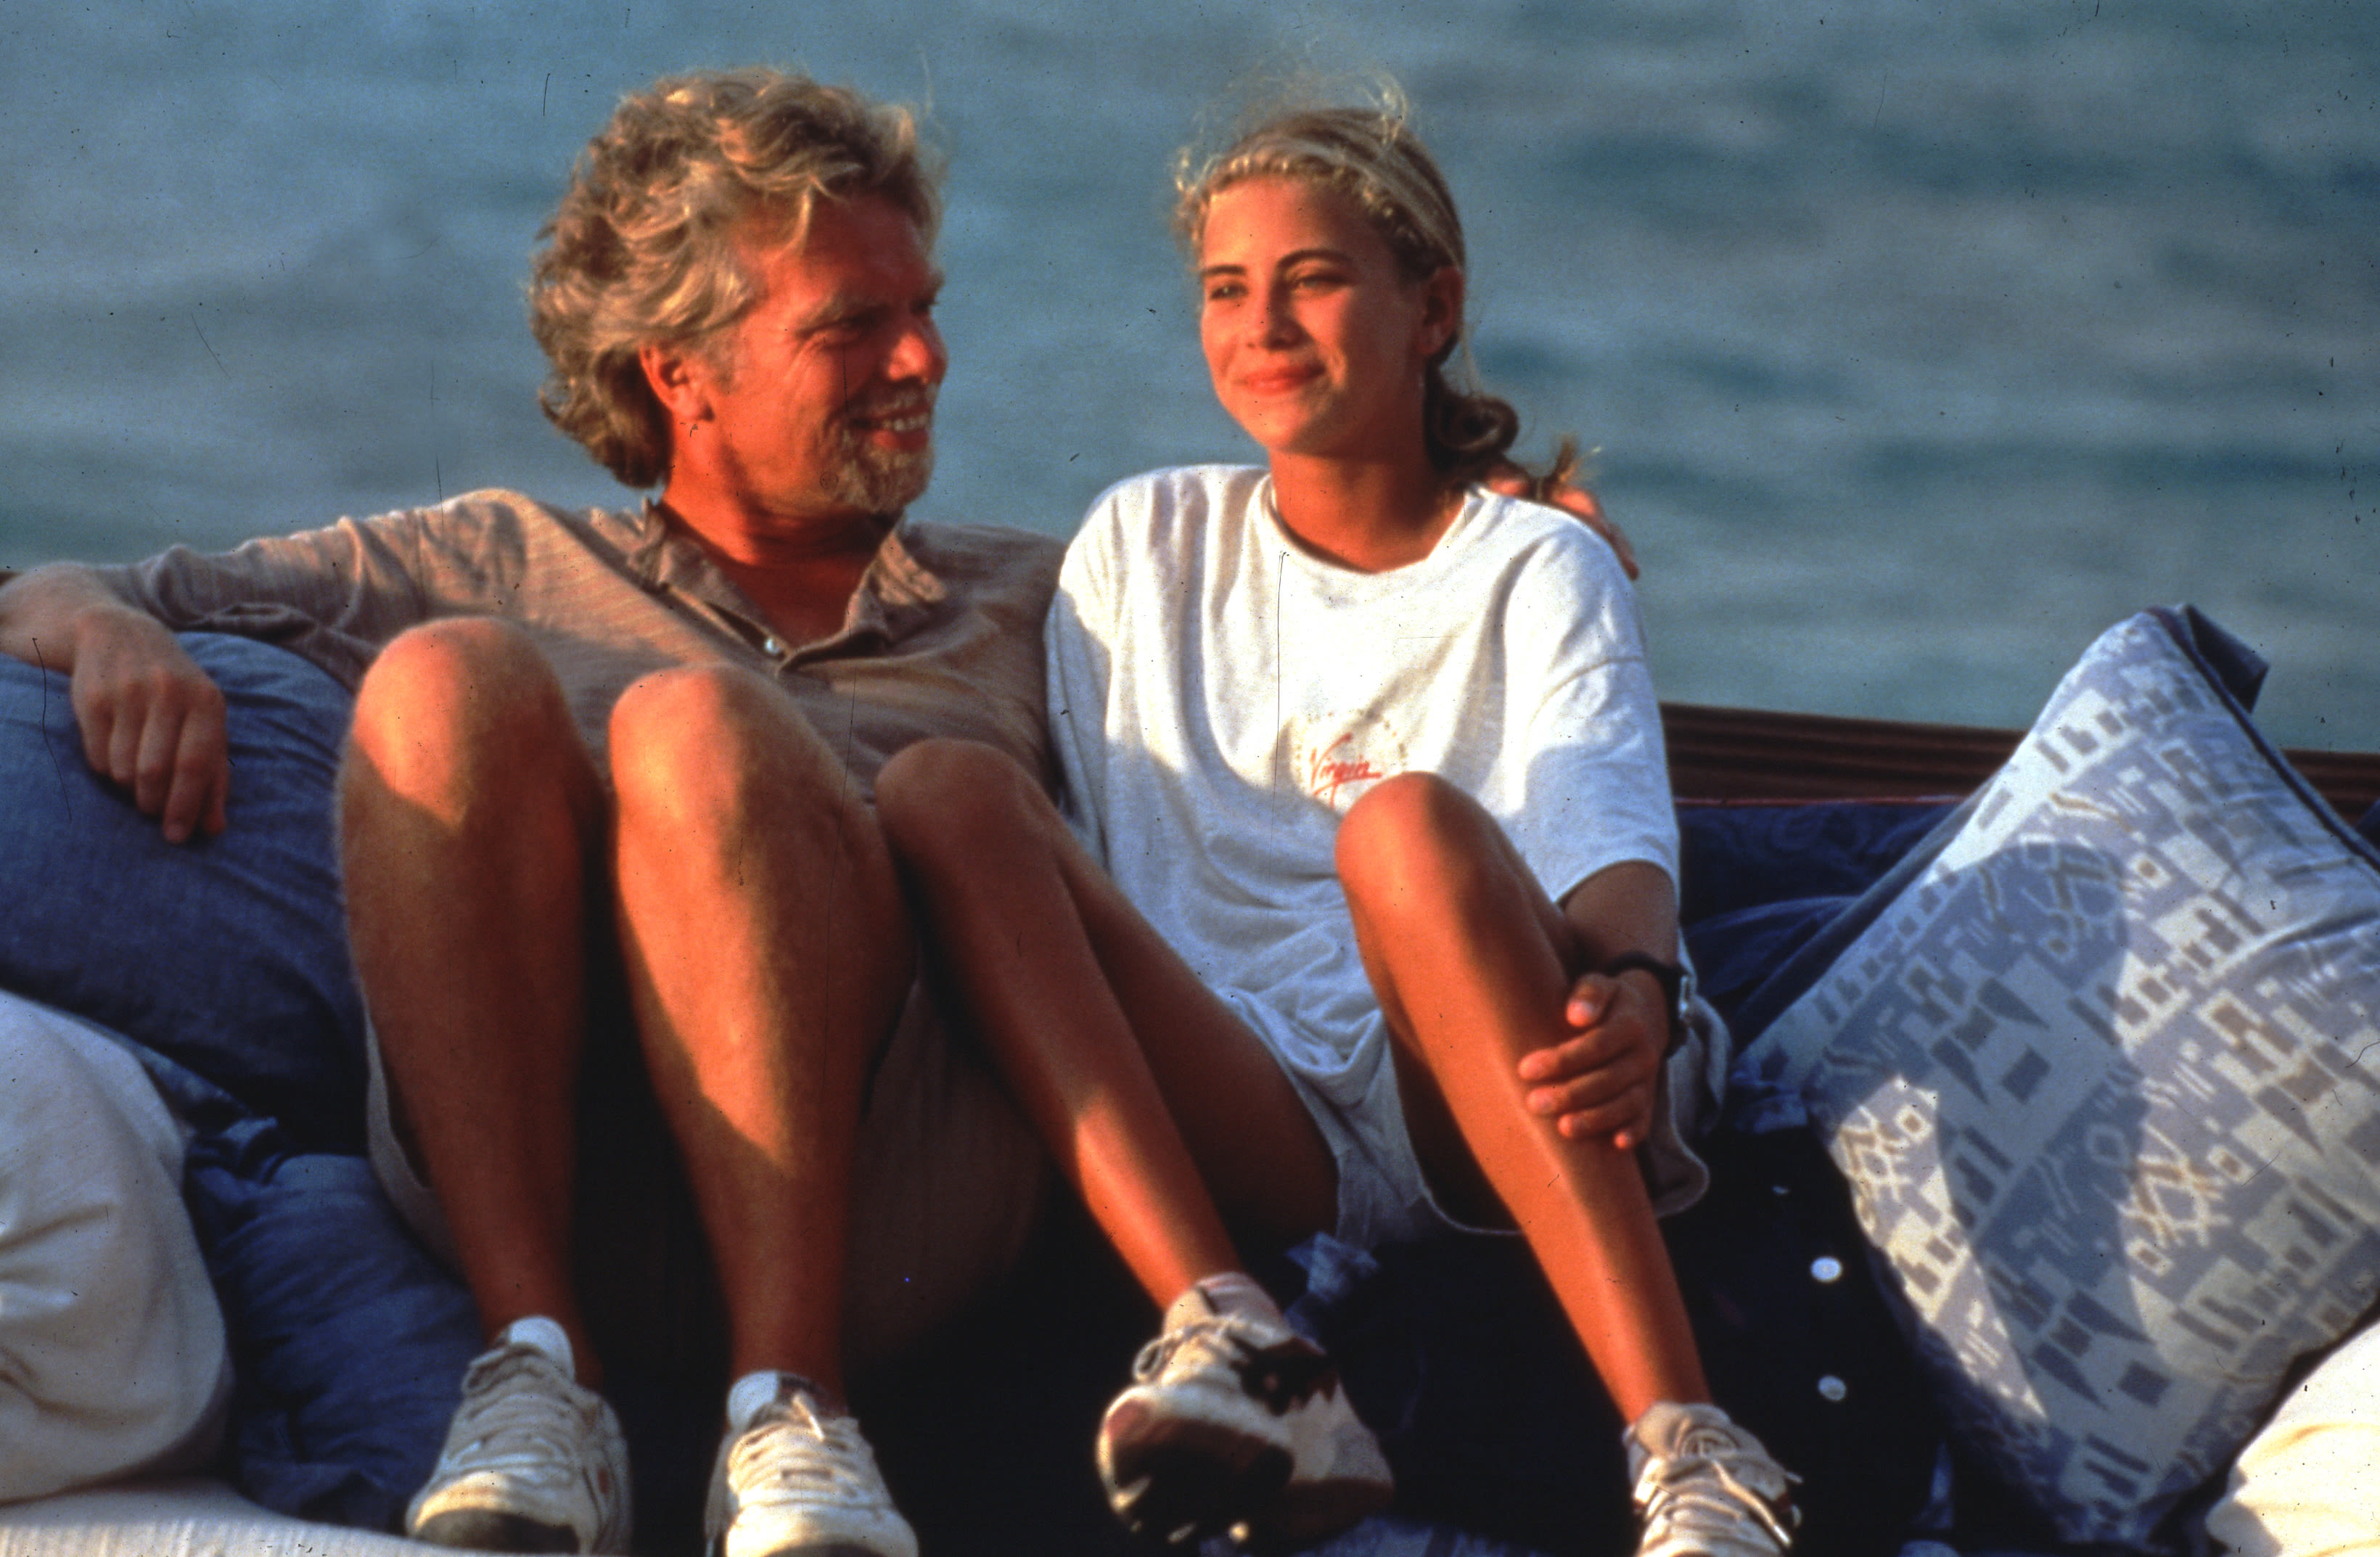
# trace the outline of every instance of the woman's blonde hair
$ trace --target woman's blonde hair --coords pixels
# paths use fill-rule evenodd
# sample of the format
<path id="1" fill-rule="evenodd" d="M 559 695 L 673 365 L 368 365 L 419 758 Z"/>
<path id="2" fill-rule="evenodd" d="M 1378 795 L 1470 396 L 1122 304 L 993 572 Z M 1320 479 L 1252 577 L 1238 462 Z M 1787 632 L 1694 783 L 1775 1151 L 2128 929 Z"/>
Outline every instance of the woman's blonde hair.
<path id="1" fill-rule="evenodd" d="M 1444 176 L 1410 125 L 1410 108 L 1400 88 L 1384 81 L 1369 106 L 1298 107 L 1276 111 L 1257 120 L 1220 151 L 1203 155 L 1189 148 L 1177 156 L 1173 227 L 1194 262 L 1214 198 L 1233 185 L 1253 178 L 1281 176 L 1323 184 L 1345 193 L 1373 224 L 1408 280 L 1422 282 L 1447 266 L 1465 270 L 1467 258 L 1461 222 Z M 1425 437 L 1433 466 L 1451 486 L 1468 483 L 1505 461 L 1520 430 L 1520 415 L 1508 402 L 1479 388 L 1468 350 L 1465 321 L 1458 318 L 1455 331 L 1425 368 Z M 1538 480 L 1540 490 L 1565 480 L 1575 464 L 1575 444 L 1566 439 L 1553 472 Z"/>
<path id="2" fill-rule="evenodd" d="M 792 73 L 754 68 L 668 78 L 625 99 L 582 154 L 533 263 L 529 298 L 532 329 L 552 367 L 539 399 L 548 418 L 630 487 L 650 487 L 666 474 L 671 448 L 667 416 L 644 377 L 638 353 L 648 345 L 699 343 L 733 323 L 759 299 L 759 286 L 735 251 L 735 239 L 755 214 L 783 222 L 787 239 L 798 242 L 818 202 L 874 195 L 906 212 L 930 244 L 940 216 L 939 165 L 921 144 L 911 112 Z"/>

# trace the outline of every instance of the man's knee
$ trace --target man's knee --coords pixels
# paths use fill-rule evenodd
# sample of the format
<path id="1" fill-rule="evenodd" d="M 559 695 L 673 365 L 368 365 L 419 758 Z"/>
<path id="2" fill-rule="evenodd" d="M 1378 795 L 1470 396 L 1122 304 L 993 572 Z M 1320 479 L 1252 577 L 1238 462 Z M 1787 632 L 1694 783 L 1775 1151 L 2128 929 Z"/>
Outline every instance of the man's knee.
<path id="1" fill-rule="evenodd" d="M 764 678 L 735 667 L 717 665 L 672 669 L 642 676 L 619 698 L 611 718 L 608 747 L 623 828 L 652 824 L 679 834 L 800 819 L 836 819 L 852 825 L 867 820 L 867 809 L 847 769 L 818 736 L 796 707 Z"/>
<path id="2" fill-rule="evenodd" d="M 513 624 L 493 618 L 458 618 L 420 626 L 395 638 L 377 657 L 358 692 L 350 755 L 367 761 L 384 783 L 401 791 L 443 788 L 476 769 L 520 774 L 555 760 L 577 761 L 579 745 L 571 713 L 555 675 L 527 633 Z"/>

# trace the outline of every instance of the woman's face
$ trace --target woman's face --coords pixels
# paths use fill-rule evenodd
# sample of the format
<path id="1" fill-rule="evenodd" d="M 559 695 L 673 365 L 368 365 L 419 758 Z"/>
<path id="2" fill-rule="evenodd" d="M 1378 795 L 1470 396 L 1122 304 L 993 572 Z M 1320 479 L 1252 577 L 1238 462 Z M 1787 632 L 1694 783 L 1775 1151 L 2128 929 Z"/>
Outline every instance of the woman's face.
<path id="1" fill-rule="evenodd" d="M 1422 449 L 1423 370 L 1451 335 L 1460 315 L 1463 276 L 1450 266 L 1422 283 L 1404 278 L 1387 245 L 1351 199 L 1325 184 L 1269 176 L 1228 186 L 1208 205 L 1199 249 L 1200 337 L 1216 392 L 1225 409 L 1269 453 L 1344 458 L 1409 457 Z"/>

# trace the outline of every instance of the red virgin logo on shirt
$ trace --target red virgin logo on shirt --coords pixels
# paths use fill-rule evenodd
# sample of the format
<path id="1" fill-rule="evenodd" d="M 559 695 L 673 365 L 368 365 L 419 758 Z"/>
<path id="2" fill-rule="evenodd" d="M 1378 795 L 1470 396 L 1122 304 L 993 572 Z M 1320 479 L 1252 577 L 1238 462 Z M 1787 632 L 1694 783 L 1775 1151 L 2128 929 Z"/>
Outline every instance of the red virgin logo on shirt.
<path id="1" fill-rule="evenodd" d="M 1366 784 L 1387 775 L 1367 757 L 1353 751 L 1354 736 L 1351 732 L 1313 758 L 1305 784 L 1309 792 L 1336 809 L 1341 789 L 1350 784 Z"/>
<path id="2" fill-rule="evenodd" d="M 1366 712 L 1293 720 L 1288 732 L 1294 783 L 1332 809 L 1343 811 L 1377 781 L 1403 771 L 1407 764 L 1403 743 L 1390 725 L 1377 714 Z"/>

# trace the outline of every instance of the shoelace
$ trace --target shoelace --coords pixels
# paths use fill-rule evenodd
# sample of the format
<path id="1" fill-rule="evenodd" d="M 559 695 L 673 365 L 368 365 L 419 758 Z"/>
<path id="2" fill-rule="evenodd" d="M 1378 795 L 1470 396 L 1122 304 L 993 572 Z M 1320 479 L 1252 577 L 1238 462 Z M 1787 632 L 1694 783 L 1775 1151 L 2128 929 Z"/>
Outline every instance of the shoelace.
<path id="1" fill-rule="evenodd" d="M 806 1502 L 833 1502 L 850 1505 L 874 1505 L 883 1495 L 870 1448 L 852 1417 L 821 1415 L 807 1396 L 794 1393 L 760 1416 L 736 1441 L 729 1454 L 728 1481 L 741 1502 L 750 1503 L 786 1498 Z"/>
<path id="2" fill-rule="evenodd" d="M 1693 1428 L 1682 1436 L 1673 1453 L 1648 1465 L 1659 1477 L 1648 1492 L 1645 1482 L 1653 1477 L 1640 1478 L 1635 1490 L 1647 1540 L 1671 1527 L 1691 1529 L 1696 1515 L 1707 1515 L 1724 1523 L 1732 1523 L 1744 1512 L 1753 1514 L 1781 1550 L 1790 1546 L 1792 1530 L 1781 1516 L 1779 1499 L 1750 1485 L 1739 1476 L 1732 1463 L 1742 1456 L 1742 1447 L 1730 1434 L 1706 1428 Z M 1690 1474 L 1696 1466 L 1707 1466 L 1716 1480 Z M 1791 1473 L 1779 1471 L 1789 1486 L 1798 1479 Z"/>
<path id="3" fill-rule="evenodd" d="M 1238 1316 L 1221 1315 L 1196 1320 L 1160 1334 L 1142 1347 L 1134 1363 L 1135 1379 L 1145 1381 L 1156 1379 L 1180 1356 L 1185 1366 L 1198 1366 L 1211 1359 L 1236 1371 L 1257 1351 L 1259 1340 L 1254 1325 Z"/>
<path id="4" fill-rule="evenodd" d="M 1135 1379 L 1147 1383 L 1175 1368 L 1185 1371 L 1215 1365 L 1232 1373 L 1247 1394 L 1280 1416 L 1301 1405 L 1317 1393 L 1336 1390 L 1338 1372 L 1326 1354 L 1293 1332 L 1266 1326 L 1237 1314 L 1197 1318 L 1159 1335 L 1141 1349 L 1135 1361 Z"/>
<path id="5" fill-rule="evenodd" d="M 467 1376 L 455 1436 L 460 1441 L 451 1454 L 443 1458 L 442 1469 L 455 1475 L 486 1470 L 504 1471 L 534 1479 L 552 1480 L 578 1462 L 577 1443 L 584 1434 L 579 1416 L 563 1392 L 551 1386 L 560 1374 L 553 1363 L 533 1348 L 516 1345 L 477 1360 Z"/>

